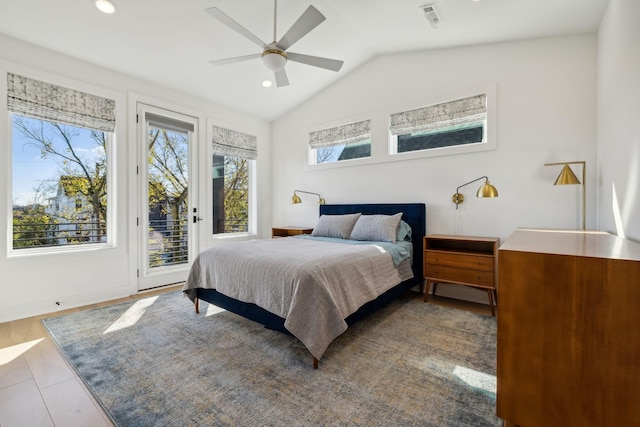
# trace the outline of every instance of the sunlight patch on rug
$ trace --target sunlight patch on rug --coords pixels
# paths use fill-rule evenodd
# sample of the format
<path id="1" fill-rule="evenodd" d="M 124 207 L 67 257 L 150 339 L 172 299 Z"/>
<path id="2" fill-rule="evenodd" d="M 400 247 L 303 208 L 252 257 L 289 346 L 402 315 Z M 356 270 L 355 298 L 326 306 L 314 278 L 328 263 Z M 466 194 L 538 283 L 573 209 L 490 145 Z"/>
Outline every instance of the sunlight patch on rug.
<path id="1" fill-rule="evenodd" d="M 115 321 L 102 333 L 106 334 L 121 330 L 133 326 L 140 320 L 147 310 L 158 298 L 158 296 L 142 299 L 136 302 L 128 309 Z"/>
<path id="2" fill-rule="evenodd" d="M 205 316 L 211 316 L 220 313 L 225 312 L 226 310 L 222 308 L 215 306 L 209 303 L 206 311 Z"/>
<path id="3" fill-rule="evenodd" d="M 457 365 L 453 371 L 454 375 L 458 377 L 473 388 L 480 389 L 495 394 L 497 387 L 497 380 L 495 375 L 491 375 L 461 366 Z"/>
<path id="4" fill-rule="evenodd" d="M 439 372 L 450 372 L 455 368 L 455 364 L 450 361 L 443 360 L 439 358 L 429 356 L 427 357 L 418 357 L 412 356 L 409 360 L 414 367 L 424 372 L 430 372 L 435 369 Z"/>

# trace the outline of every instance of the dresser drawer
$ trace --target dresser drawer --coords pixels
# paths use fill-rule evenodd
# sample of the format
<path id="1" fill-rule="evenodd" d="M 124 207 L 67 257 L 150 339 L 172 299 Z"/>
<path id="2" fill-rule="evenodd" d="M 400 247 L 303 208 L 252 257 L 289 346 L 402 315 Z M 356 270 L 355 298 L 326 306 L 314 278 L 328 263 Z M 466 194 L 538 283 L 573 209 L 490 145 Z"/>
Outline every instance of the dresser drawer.
<path id="1" fill-rule="evenodd" d="M 473 270 L 440 265 L 433 265 L 425 263 L 425 268 L 424 273 L 426 278 L 437 280 L 459 282 L 474 285 L 494 287 L 495 286 L 494 275 L 494 271 Z"/>
<path id="2" fill-rule="evenodd" d="M 425 267 L 425 271 L 427 271 L 427 265 L 431 266 L 435 265 L 455 267 L 463 269 L 469 269 L 487 271 L 494 271 L 494 257 L 470 254 L 436 251 L 431 251 L 427 250 L 424 257 Z"/>

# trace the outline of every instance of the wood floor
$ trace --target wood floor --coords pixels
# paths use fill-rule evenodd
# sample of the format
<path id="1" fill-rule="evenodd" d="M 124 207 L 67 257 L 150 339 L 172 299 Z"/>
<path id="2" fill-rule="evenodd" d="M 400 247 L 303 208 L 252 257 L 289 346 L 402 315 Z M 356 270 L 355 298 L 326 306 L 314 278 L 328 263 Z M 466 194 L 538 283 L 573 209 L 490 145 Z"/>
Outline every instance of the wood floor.
<path id="1" fill-rule="evenodd" d="M 41 324 L 41 319 L 51 315 L 44 315 L 0 324 L 0 427 L 24 426 L 93 427 L 112 426 L 112 423 L 63 357 Z M 471 303 L 436 296 L 430 299 L 429 303 L 452 307 L 490 315 L 490 309 L 487 305 Z M 130 297 L 57 313 L 56 315 L 92 308 L 180 289 L 181 285 L 164 288 Z M 415 298 L 423 298 L 417 292 Z"/>

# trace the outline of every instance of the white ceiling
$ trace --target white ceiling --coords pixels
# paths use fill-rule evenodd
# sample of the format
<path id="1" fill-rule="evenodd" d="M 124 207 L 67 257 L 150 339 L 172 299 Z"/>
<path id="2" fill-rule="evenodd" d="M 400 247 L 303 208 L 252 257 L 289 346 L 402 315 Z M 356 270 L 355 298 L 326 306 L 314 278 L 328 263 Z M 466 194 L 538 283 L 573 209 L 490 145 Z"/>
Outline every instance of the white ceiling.
<path id="1" fill-rule="evenodd" d="M 267 43 L 273 39 L 273 0 L 113 0 L 118 11 L 112 15 L 101 14 L 94 6 L 94 0 L 0 0 L 0 33 L 38 45 L 149 81 L 201 97 L 272 121 L 375 56 L 391 53 L 531 38 L 596 32 L 608 0 L 282 0 L 278 1 L 277 38 L 281 37 L 311 3 L 328 19 L 293 46 L 289 51 L 344 60 L 344 65 L 338 73 L 292 62 L 286 65 L 290 86 L 262 88 L 261 81 L 274 78 L 258 59 L 224 66 L 210 65 L 209 60 L 259 53 L 259 47 L 205 13 L 205 8 L 218 7 Z M 434 3 L 443 21 L 437 30 L 432 29 L 419 6 Z"/>

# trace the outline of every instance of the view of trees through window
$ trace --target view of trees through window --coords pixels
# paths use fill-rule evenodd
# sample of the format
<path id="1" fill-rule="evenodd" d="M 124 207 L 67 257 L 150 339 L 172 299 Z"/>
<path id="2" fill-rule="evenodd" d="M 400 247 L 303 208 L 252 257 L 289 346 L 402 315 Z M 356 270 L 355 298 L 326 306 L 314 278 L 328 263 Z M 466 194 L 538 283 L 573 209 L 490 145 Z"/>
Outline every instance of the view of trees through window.
<path id="1" fill-rule="evenodd" d="M 213 234 L 227 233 L 248 232 L 249 210 L 249 160 L 240 157 L 213 155 Z"/>
<path id="2" fill-rule="evenodd" d="M 107 241 L 107 146 L 110 134 L 104 132 L 13 114 L 12 123 L 13 237 L 13 249 L 98 243 Z"/>
<path id="3" fill-rule="evenodd" d="M 150 126 L 148 130 L 148 157 L 147 161 L 149 230 L 148 255 L 150 268 L 188 263 L 188 157 L 189 137 L 187 133 L 172 131 L 157 127 Z"/>
<path id="4" fill-rule="evenodd" d="M 366 158 L 371 156 L 371 141 L 369 140 L 359 142 L 325 147 L 316 149 L 316 164 L 330 163 L 359 158 Z"/>

